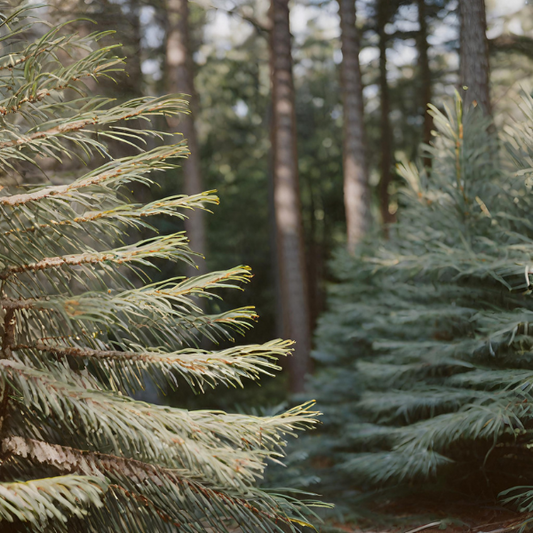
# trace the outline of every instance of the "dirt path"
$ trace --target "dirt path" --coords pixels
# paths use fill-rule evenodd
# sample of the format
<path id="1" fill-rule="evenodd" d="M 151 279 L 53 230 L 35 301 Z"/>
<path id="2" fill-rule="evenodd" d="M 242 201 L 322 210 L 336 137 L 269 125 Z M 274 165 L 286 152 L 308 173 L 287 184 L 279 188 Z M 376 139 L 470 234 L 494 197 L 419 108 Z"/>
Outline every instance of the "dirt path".
<path id="1" fill-rule="evenodd" d="M 373 509 L 377 516 L 385 516 L 391 518 L 386 522 L 374 523 L 370 521 L 357 524 L 349 524 L 331 523 L 332 531 L 351 533 L 466 533 L 494 533 L 519 532 L 524 525 L 523 531 L 533 531 L 533 513 L 525 514 L 492 504 L 485 505 L 462 502 L 444 503 L 440 505 L 433 501 L 406 501 L 398 501 L 393 504 L 386 503 Z"/>

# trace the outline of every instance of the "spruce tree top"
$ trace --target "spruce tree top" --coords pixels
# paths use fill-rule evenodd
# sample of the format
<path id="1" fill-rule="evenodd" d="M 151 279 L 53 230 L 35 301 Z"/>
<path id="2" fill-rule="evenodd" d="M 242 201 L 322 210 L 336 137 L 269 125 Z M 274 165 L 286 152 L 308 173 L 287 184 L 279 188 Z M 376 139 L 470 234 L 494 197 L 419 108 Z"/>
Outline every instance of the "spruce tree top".
<path id="1" fill-rule="evenodd" d="M 216 342 L 248 327 L 255 314 L 251 307 L 211 315 L 203 313 L 196 298 L 213 298 L 215 289 L 237 287 L 251 276 L 247 267 L 151 284 L 145 277 L 154 260 L 195 262 L 184 233 L 153 237 L 134 244 L 123 244 L 128 229 L 153 230 L 148 218 L 157 214 L 183 218 L 188 209 L 202 209 L 218 200 L 212 193 L 171 197 L 144 205 L 130 204 L 124 194 L 131 183 L 150 184 L 156 172 L 172 168 L 171 160 L 188 156 L 187 143 L 165 144 L 130 157 L 113 160 L 108 140 L 137 147 L 165 136 L 151 128 L 151 117 L 187 113 L 187 102 L 179 97 L 141 98 L 116 105 L 112 100 L 84 95 L 83 80 L 110 76 L 120 66 L 110 47 L 95 47 L 103 33 L 83 37 L 65 32 L 64 26 L 45 29 L 28 6 L 0 15 L 0 164 L 6 186 L 0 193 L 0 337 L 0 529 L 21 531 L 244 532 L 298 530 L 305 508 L 286 497 L 256 488 L 268 458 L 280 460 L 285 435 L 314 423 L 307 404 L 279 416 L 266 418 L 207 411 L 195 412 L 153 405 L 131 399 L 128 394 L 141 388 L 145 374 L 173 385 L 178 374 L 196 391 L 222 384 L 240 387 L 244 378 L 256 379 L 277 369 L 275 359 L 290 352 L 290 342 L 280 340 L 210 352 L 195 347 L 203 336 Z M 54 162 L 60 168 L 70 157 L 84 162 L 88 168 L 68 183 L 50 175 L 51 184 L 23 188 L 14 186 L 23 174 Z M 130 127 L 131 120 L 144 121 L 147 130 Z"/>

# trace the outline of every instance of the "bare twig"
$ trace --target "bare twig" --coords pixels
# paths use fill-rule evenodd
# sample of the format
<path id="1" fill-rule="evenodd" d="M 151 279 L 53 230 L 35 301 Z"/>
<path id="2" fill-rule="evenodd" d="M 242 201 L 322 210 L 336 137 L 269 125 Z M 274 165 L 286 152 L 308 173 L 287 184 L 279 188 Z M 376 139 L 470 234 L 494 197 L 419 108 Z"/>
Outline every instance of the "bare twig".
<path id="1" fill-rule="evenodd" d="M 434 527 L 436 527 L 440 526 L 442 521 L 438 521 L 430 523 L 427 524 L 411 530 L 405 533 L 416 533 L 420 531 Z"/>

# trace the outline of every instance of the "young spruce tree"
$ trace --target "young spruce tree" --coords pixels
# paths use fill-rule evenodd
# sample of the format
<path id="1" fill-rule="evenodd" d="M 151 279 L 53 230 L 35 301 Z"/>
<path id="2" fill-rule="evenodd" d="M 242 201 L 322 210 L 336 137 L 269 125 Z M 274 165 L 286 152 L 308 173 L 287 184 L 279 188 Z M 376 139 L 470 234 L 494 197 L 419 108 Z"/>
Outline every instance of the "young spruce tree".
<path id="1" fill-rule="evenodd" d="M 323 483 L 333 478 L 339 495 L 352 498 L 356 488 L 426 486 L 435 482 L 442 488 L 458 487 L 494 497 L 503 489 L 531 484 L 533 432 L 533 298 L 531 279 L 533 272 L 533 167 L 533 134 L 530 125 L 533 115 L 533 99 L 525 100 L 526 122 L 507 137 L 505 154 L 498 155 L 499 142 L 479 108 L 463 115 L 460 99 L 443 113 L 431 107 L 438 134 L 434 147 L 426 147 L 433 160 L 430 175 L 409 163 L 398 168 L 405 181 L 398 223 L 392 227 L 388 242 L 366 243 L 356 257 L 338 256 L 335 267 L 339 282 L 330 289 L 329 311 L 319 322 L 316 357 L 323 366 L 314 381 L 315 392 L 325 412 L 326 433 L 318 439 L 315 454 L 321 457 Z M 526 498 L 524 505 L 532 511 L 533 504 Z"/>
<path id="2" fill-rule="evenodd" d="M 146 374 L 157 382 L 174 384 L 178 375 L 197 391 L 219 384 L 241 386 L 243 378 L 255 379 L 276 369 L 275 359 L 290 352 L 290 343 L 282 340 L 210 352 L 195 347 L 204 336 L 216 342 L 248 327 L 255 311 L 244 308 L 212 315 L 202 313 L 196 298 L 214 298 L 213 290 L 236 287 L 251 277 L 247 267 L 150 284 L 145 273 L 155 260 L 194 262 L 184 233 L 153 237 L 134 244 L 124 244 L 128 230 L 150 230 L 149 216 L 162 215 L 183 218 L 189 209 L 201 209 L 217 200 L 211 193 L 172 197 L 142 206 L 127 202 L 128 183 L 150 184 L 154 172 L 172 168 L 171 160 L 188 156 L 185 141 L 161 146 L 115 161 L 105 147 L 108 139 L 138 145 L 162 138 L 162 134 L 150 129 L 150 117 L 188 112 L 185 101 L 176 97 L 138 99 L 118 105 L 107 99 L 83 96 L 83 80 L 111 75 L 120 65 L 109 49 L 95 46 L 102 33 L 84 37 L 63 33 L 64 27 L 49 28 L 33 19 L 32 9 L 25 7 L 0 15 L 0 162 L 4 185 L 30 176 L 32 170 L 77 157 L 88 166 L 74 180 L 41 186 L 4 188 L 0 193 L 0 340 L 0 531 L 63 532 L 222 532 L 295 531 L 302 523 L 303 508 L 289 498 L 256 488 L 267 460 L 281 458 L 285 435 L 314 423 L 307 404 L 276 417 L 264 418 L 207 411 L 195 412 L 152 405 L 131 399 L 128 394 L 140 388 Z M 128 128 L 128 119 L 145 119 L 146 131 Z"/>

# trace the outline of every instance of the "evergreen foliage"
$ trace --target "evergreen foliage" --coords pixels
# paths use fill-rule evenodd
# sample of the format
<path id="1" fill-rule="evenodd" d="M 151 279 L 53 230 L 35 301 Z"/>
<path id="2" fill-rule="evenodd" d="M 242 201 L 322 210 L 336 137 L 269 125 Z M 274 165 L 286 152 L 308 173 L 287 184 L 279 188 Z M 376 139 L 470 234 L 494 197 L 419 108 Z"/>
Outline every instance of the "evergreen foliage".
<path id="1" fill-rule="evenodd" d="M 308 403 L 275 417 L 257 417 L 209 411 L 192 412 L 135 401 L 128 394 L 141 389 L 146 374 L 174 385 L 179 375 L 197 392 L 221 384 L 241 387 L 244 378 L 254 379 L 277 370 L 276 359 L 290 352 L 290 342 L 280 340 L 210 352 L 196 347 L 204 336 L 216 343 L 248 328 L 255 313 L 250 307 L 206 315 L 197 304 L 197 298 L 214 299 L 221 289 L 235 288 L 250 278 L 249 268 L 240 267 L 191 278 L 177 278 L 150 284 L 146 273 L 156 260 L 195 262 L 184 233 L 153 237 L 131 244 L 135 231 L 151 232 L 150 216 L 161 215 L 183 218 L 188 209 L 204 209 L 218 200 L 212 193 L 165 198 L 146 205 L 130 204 L 126 194 L 133 183 L 151 184 L 154 172 L 172 169 L 174 160 L 188 156 L 185 142 L 167 143 L 129 157 L 114 160 L 108 152 L 108 140 L 142 147 L 165 136 L 151 129 L 150 118 L 187 112 L 187 103 L 179 97 L 143 98 L 116 105 L 112 100 L 84 95 L 83 80 L 110 76 L 121 66 L 109 47 L 94 47 L 102 32 L 85 37 L 64 33 L 64 26 L 45 29 L 28 6 L 1 15 L 0 30 L 0 162 L 6 187 L 0 192 L 0 306 L 1 310 L 0 479 L 0 529 L 20 531 L 243 532 L 299 530 L 307 509 L 287 496 L 257 488 L 267 460 L 281 460 L 285 436 L 315 423 Z M 12 184 L 55 161 L 60 166 L 73 157 L 88 166 L 72 182 L 52 177 L 52 184 L 20 188 Z M 128 126 L 130 119 L 145 120 L 145 131 Z"/>
<path id="2" fill-rule="evenodd" d="M 431 107 L 438 133 L 434 146 L 424 148 L 434 160 L 429 174 L 410 163 L 398 166 L 406 184 L 402 190 L 399 222 L 391 227 L 389 241 L 367 242 L 355 257 L 337 256 L 334 266 L 338 282 L 329 289 L 329 310 L 320 320 L 315 356 L 322 366 L 312 384 L 325 416 L 326 432 L 315 439 L 313 453 L 326 491 L 331 489 L 348 500 L 357 489 L 424 487 L 458 488 L 495 496 L 500 490 L 529 483 L 533 432 L 533 308 L 531 276 L 533 272 L 532 175 L 533 135 L 529 124 L 533 114 L 533 100 L 528 97 L 524 103 L 525 121 L 506 133 L 504 155 L 498 155 L 499 142 L 488 121 L 477 108 L 463 115 L 460 98 L 443 112 Z M 530 493 L 527 507 L 532 509 Z"/>

